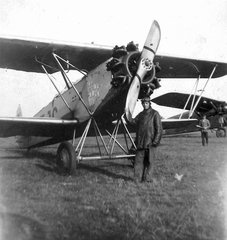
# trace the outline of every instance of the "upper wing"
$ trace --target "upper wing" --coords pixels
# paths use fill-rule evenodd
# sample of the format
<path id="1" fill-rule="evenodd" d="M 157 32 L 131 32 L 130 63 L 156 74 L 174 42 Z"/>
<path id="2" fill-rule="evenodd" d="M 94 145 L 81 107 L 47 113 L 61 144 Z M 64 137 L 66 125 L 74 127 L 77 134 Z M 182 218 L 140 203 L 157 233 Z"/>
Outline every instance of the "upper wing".
<path id="1" fill-rule="evenodd" d="M 159 105 L 176 108 L 188 110 L 190 110 L 194 95 L 192 95 L 188 101 L 188 99 L 190 95 L 188 94 L 173 92 L 172 93 L 168 93 L 152 99 L 152 103 L 153 102 Z M 201 97 L 197 106 L 195 110 L 201 113 L 208 112 L 214 109 L 216 109 L 224 102 L 213 99 L 204 97 Z M 196 103 L 199 97 L 200 96 L 195 95 L 195 98 L 194 103 Z M 187 104 L 185 107 L 186 102 Z"/>
<path id="2" fill-rule="evenodd" d="M 44 73 L 41 67 L 39 62 L 52 67 L 47 69 L 49 73 L 53 73 L 60 70 L 59 69 L 53 56 L 52 53 L 54 53 L 67 60 L 72 64 L 78 68 L 89 71 L 93 69 L 98 65 L 110 58 L 112 53 L 112 47 L 90 44 L 82 44 L 67 42 L 61 42 L 44 40 L 24 39 L 19 39 L 7 37 L 0 37 L 0 68 L 7 68 L 16 70 L 20 70 L 29 72 L 33 72 Z"/>
<path id="3" fill-rule="evenodd" d="M 74 128 L 78 121 L 76 120 L 68 120 L 49 118 L 35 118 L 15 117 L 0 117 L 0 137 L 21 136 L 34 136 L 53 137 L 62 136 L 69 130 L 75 129 Z"/>
<path id="4" fill-rule="evenodd" d="M 31 72 L 39 72 L 43 73 L 43 70 L 40 65 L 40 62 L 51 67 L 47 69 L 50 74 L 60 70 L 59 69 L 52 54 L 55 53 L 71 63 L 78 68 L 89 71 L 93 69 L 98 65 L 110 58 L 112 53 L 112 47 L 90 44 L 83 44 L 68 42 L 61 42 L 44 40 L 6 37 L 0 37 L 0 68 L 6 68 Z M 216 65 L 218 65 L 213 75 L 214 78 L 223 76 L 227 74 L 227 63 L 200 60 L 160 55 L 156 55 L 154 59 L 155 63 L 159 63 L 161 70 L 156 76 L 160 78 L 197 78 L 199 73 L 201 78 L 208 78 Z M 67 69 L 66 63 L 64 67 Z"/>
<path id="5" fill-rule="evenodd" d="M 215 66 L 217 66 L 215 71 L 214 72 L 212 77 L 215 78 L 227 75 L 227 63 L 211 61 L 203 60 L 192 59 L 180 57 L 167 56 L 161 55 L 156 55 L 154 61 L 155 63 L 158 62 L 161 68 L 161 72 L 157 73 L 157 77 L 162 78 L 198 78 L 199 73 L 201 78 L 209 78 Z"/>

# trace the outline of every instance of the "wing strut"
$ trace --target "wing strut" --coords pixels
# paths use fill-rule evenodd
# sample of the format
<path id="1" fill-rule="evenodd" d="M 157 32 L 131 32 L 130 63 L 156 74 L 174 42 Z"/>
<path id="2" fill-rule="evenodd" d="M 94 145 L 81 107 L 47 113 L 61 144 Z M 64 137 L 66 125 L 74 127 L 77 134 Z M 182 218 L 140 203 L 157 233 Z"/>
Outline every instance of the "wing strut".
<path id="1" fill-rule="evenodd" d="M 203 93 L 208 83 L 212 77 L 216 69 L 217 65 L 216 64 L 211 73 L 211 74 L 207 80 L 204 86 L 198 99 L 197 100 L 197 101 L 193 107 L 189 115 L 189 119 L 191 117 L 199 103 Z"/>
<path id="2" fill-rule="evenodd" d="M 58 55 L 54 53 L 52 54 L 67 64 L 67 71 L 69 71 L 69 66 L 70 66 L 85 76 L 87 75 L 87 72 L 84 71 L 79 69 L 80 68 L 75 67 L 74 65 L 69 62 L 69 60 L 66 60 L 61 57 Z"/>
<path id="3" fill-rule="evenodd" d="M 183 111 L 185 110 L 192 95 L 192 93 L 193 95 L 193 98 L 190 111 L 191 113 L 192 107 L 194 104 L 195 99 L 195 95 L 197 91 L 199 81 L 200 77 L 200 73 L 196 81 L 194 86 L 193 87 L 191 92 L 187 100 L 183 109 Z M 183 114 L 183 112 L 182 112 L 179 117 L 179 119 L 181 119 Z M 193 94 L 193 90 L 194 90 L 194 94 Z"/>
<path id="4" fill-rule="evenodd" d="M 70 65 L 72 67 L 81 73 L 86 76 L 87 74 L 83 71 L 77 68 L 68 61 L 65 60 L 56 54 L 54 53 L 52 53 L 52 54 L 56 61 L 59 67 L 64 80 L 69 90 L 70 86 L 71 85 L 74 90 L 82 103 L 89 114 L 91 117 L 93 114 L 93 112 L 91 112 L 84 101 L 82 97 L 72 82 L 69 78 L 59 60 L 59 59 L 66 63 L 68 69 Z M 59 95 L 62 99 L 65 104 L 71 113 L 73 113 L 73 112 L 66 100 L 65 100 L 63 96 L 56 86 L 52 78 L 54 78 L 54 76 L 50 75 L 46 69 L 45 66 L 49 67 L 49 66 L 41 62 L 36 59 L 37 62 L 40 63 L 41 66 L 48 77 L 51 81 L 57 91 Z"/>
<path id="5" fill-rule="evenodd" d="M 65 74 L 64 68 L 62 66 L 58 59 L 58 58 L 63 59 L 61 58 L 56 54 L 54 52 L 53 55 L 57 62 L 61 70 L 62 74 L 64 74 L 64 75 L 69 83 L 70 83 L 72 87 L 78 96 L 80 100 L 83 104 L 85 108 L 91 117 L 92 113 L 93 114 L 89 109 L 83 99 L 78 91 L 67 75 L 68 74 Z M 69 64 L 68 60 L 67 63 L 68 64 Z"/>
<path id="6" fill-rule="evenodd" d="M 195 88 L 192 102 L 190 110 L 190 112 L 189 117 L 191 114 L 193 105 L 194 105 L 196 94 L 198 87 L 198 86 L 200 79 L 200 74 L 197 79 L 195 84 Z"/>
<path id="7" fill-rule="evenodd" d="M 52 83 L 59 94 L 59 95 L 62 99 L 65 104 L 71 113 L 73 113 L 72 109 L 70 107 L 67 102 L 64 98 L 63 96 L 57 87 L 49 74 L 43 65 L 41 65 L 44 71 Z"/>

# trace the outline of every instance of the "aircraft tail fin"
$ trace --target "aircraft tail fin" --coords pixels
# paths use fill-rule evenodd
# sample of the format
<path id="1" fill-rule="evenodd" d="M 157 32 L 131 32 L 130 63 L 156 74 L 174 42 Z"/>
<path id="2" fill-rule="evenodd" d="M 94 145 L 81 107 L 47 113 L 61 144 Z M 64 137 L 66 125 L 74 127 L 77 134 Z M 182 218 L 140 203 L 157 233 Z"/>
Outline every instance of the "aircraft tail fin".
<path id="1" fill-rule="evenodd" d="M 22 117 L 22 110 L 20 104 L 19 105 L 17 109 L 16 116 L 17 117 Z"/>
<path id="2" fill-rule="evenodd" d="M 16 143 L 17 143 L 19 148 L 22 148 L 23 144 L 24 138 L 23 136 L 15 136 Z M 22 117 L 22 111 L 21 106 L 19 103 L 16 113 L 16 117 Z"/>

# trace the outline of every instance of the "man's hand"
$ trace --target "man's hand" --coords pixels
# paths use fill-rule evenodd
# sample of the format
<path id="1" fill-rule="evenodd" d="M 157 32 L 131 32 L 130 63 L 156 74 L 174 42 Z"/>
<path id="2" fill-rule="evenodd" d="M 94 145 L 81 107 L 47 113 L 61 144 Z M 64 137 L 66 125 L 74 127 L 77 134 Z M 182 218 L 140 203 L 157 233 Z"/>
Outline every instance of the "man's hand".
<path id="1" fill-rule="evenodd" d="M 132 115 L 130 111 L 128 113 L 128 117 L 126 114 L 124 115 L 126 119 L 130 122 L 132 121 Z"/>
<path id="2" fill-rule="evenodd" d="M 157 147 L 157 143 L 153 142 L 154 143 L 151 143 L 147 146 L 150 147 Z"/>

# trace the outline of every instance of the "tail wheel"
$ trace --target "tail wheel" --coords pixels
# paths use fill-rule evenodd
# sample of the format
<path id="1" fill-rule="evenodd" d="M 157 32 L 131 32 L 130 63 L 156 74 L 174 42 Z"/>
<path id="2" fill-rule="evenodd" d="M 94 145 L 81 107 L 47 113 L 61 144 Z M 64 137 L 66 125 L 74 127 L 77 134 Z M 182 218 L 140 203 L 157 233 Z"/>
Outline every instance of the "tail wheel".
<path id="1" fill-rule="evenodd" d="M 56 161 L 58 173 L 69 175 L 71 175 L 75 172 L 77 164 L 76 157 L 75 149 L 73 147 L 71 143 L 67 142 L 62 142 L 59 146 L 57 152 L 57 161 Z"/>
<path id="2" fill-rule="evenodd" d="M 226 132 L 225 128 L 222 128 L 222 127 L 218 129 L 217 128 L 216 135 L 218 138 L 222 137 L 226 137 Z"/>

